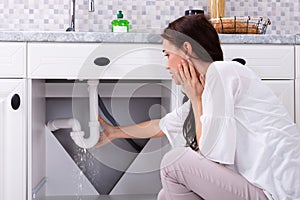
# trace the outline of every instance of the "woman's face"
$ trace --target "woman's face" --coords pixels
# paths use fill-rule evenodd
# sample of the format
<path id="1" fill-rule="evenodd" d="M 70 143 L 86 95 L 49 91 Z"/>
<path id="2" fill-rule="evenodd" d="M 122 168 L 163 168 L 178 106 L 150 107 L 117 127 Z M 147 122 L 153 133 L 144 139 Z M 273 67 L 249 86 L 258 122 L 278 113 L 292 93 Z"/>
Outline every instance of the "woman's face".
<path id="1" fill-rule="evenodd" d="M 169 70 L 171 75 L 176 84 L 179 85 L 179 82 L 176 75 L 174 74 L 178 73 L 178 66 L 181 62 L 181 60 L 185 59 L 185 54 L 179 49 L 169 41 L 165 39 L 163 41 L 163 51 L 167 59 L 166 69 Z"/>

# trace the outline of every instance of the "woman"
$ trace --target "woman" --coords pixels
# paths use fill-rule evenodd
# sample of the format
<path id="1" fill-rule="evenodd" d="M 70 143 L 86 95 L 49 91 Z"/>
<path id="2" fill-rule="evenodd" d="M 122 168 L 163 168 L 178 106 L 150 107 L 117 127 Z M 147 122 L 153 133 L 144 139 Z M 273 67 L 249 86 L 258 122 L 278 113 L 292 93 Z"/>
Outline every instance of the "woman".
<path id="1" fill-rule="evenodd" d="M 229 62 L 223 61 L 223 56 L 217 32 L 203 15 L 183 16 L 169 24 L 162 35 L 163 39 L 163 51 L 168 58 L 167 68 L 171 73 L 175 82 L 181 86 L 189 101 L 160 120 L 153 120 L 126 127 L 111 127 L 103 119 L 99 118 L 105 129 L 98 144 L 100 146 L 115 138 L 143 138 L 167 136 L 173 147 L 177 147 L 166 154 L 162 162 L 161 175 L 163 187 L 158 196 L 158 200 L 164 200 L 225 199 L 231 200 L 240 199 L 273 199 L 277 200 L 290 199 L 300 199 L 300 135 L 295 125 L 284 107 L 270 89 L 263 84 L 259 78 L 248 68 L 236 62 Z M 188 147 L 179 147 L 186 143 Z M 140 135 L 141 129 L 144 135 Z"/>

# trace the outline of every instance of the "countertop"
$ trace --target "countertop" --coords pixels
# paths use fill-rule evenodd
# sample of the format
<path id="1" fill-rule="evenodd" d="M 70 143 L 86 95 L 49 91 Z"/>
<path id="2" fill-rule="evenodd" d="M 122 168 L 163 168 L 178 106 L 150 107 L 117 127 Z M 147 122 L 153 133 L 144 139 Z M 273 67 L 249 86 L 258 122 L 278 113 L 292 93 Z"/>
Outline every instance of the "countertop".
<path id="1" fill-rule="evenodd" d="M 32 31 L 0 31 L 0 41 L 5 42 L 59 42 L 98 43 L 104 42 L 117 43 L 161 43 L 162 39 L 159 34 L 155 33 L 122 33 L 100 32 L 50 32 L 42 31 L 38 32 Z M 288 35 L 272 35 L 264 34 L 266 35 L 238 34 L 220 34 L 220 39 L 222 44 L 300 44 L 300 34 Z"/>

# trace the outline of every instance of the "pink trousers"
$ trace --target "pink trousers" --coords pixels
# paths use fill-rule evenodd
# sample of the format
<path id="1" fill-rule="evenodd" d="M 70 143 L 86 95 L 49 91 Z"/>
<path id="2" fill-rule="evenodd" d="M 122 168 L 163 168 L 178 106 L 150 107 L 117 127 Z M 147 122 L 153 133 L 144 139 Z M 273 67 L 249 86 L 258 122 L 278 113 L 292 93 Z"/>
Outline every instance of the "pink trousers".
<path id="1" fill-rule="evenodd" d="M 161 166 L 161 179 L 163 188 L 158 195 L 158 200 L 200 200 L 202 199 L 209 200 L 268 200 L 263 191 L 263 190 L 251 184 L 242 176 L 219 164 L 206 159 L 190 148 L 174 148 L 164 156 Z"/>

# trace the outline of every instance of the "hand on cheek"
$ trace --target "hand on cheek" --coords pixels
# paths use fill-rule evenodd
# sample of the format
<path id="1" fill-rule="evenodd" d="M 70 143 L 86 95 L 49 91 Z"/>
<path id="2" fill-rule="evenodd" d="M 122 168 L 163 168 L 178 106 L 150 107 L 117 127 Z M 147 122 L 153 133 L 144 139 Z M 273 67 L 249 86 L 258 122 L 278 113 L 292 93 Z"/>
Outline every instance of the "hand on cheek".
<path id="1" fill-rule="evenodd" d="M 191 60 L 181 60 L 181 63 L 178 65 L 178 69 L 177 78 L 183 90 L 188 97 L 192 100 L 196 100 L 200 98 L 201 98 L 205 83 L 204 76 L 198 72 L 196 70 Z"/>

